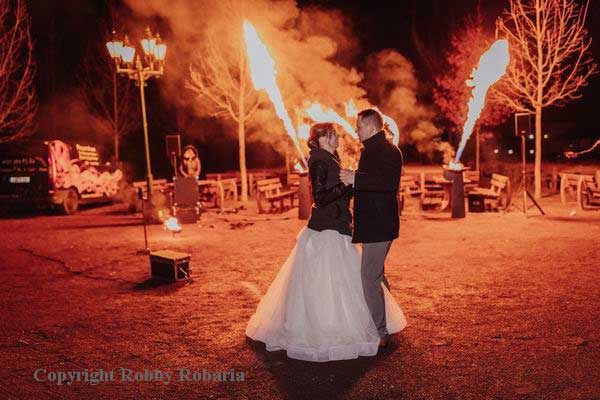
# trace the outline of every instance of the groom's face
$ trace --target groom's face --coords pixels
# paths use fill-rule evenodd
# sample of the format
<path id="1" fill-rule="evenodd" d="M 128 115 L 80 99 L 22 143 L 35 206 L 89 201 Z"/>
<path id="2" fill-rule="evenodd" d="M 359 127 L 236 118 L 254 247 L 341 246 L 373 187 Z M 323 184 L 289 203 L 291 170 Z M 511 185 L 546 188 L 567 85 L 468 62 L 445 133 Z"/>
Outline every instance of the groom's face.
<path id="1" fill-rule="evenodd" d="M 356 131 L 359 138 L 362 141 L 366 140 L 370 135 L 372 129 L 371 128 L 370 124 L 369 124 L 361 117 L 360 116 L 357 120 L 357 124 Z"/>

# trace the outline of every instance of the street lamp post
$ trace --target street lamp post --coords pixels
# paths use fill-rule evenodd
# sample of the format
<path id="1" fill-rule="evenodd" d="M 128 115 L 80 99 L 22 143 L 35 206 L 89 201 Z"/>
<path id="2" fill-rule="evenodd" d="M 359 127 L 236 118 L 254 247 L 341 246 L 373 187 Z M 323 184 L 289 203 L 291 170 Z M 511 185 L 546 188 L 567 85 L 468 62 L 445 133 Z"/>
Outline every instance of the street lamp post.
<path id="1" fill-rule="evenodd" d="M 141 102 L 144 134 L 146 166 L 146 173 L 148 189 L 148 195 L 151 196 L 153 188 L 153 179 L 151 169 L 149 146 L 147 118 L 145 103 L 145 93 L 144 89 L 146 81 L 154 77 L 160 77 L 163 73 L 163 69 L 167 46 L 162 42 L 159 34 L 153 36 L 149 28 L 146 28 L 146 37 L 140 41 L 144 55 L 142 59 L 139 54 L 135 56 L 136 51 L 134 47 L 129 44 L 128 38 L 126 35 L 123 41 L 114 40 L 106 43 L 109 52 L 115 63 L 117 73 L 126 75 L 136 83 L 140 88 L 140 98 Z"/>

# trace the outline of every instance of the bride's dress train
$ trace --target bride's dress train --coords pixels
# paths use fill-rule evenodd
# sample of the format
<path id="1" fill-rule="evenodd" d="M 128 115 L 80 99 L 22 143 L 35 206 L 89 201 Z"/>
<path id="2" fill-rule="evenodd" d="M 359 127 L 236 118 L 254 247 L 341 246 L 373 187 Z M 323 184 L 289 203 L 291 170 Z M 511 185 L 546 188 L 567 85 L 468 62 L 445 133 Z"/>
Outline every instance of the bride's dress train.
<path id="1" fill-rule="evenodd" d="M 364 299 L 361 278 L 361 253 L 351 242 L 351 238 L 332 230 L 319 232 L 305 227 L 298 234 L 295 247 L 281 268 L 257 307 L 246 328 L 246 335 L 252 339 L 264 342 L 268 351 L 286 349 L 288 357 L 303 360 L 320 362 L 356 358 L 360 356 L 371 356 L 377 353 L 380 338 Z M 407 324 L 404 314 L 387 288 L 382 284 L 384 290 L 387 328 L 390 334 L 402 330 Z"/>

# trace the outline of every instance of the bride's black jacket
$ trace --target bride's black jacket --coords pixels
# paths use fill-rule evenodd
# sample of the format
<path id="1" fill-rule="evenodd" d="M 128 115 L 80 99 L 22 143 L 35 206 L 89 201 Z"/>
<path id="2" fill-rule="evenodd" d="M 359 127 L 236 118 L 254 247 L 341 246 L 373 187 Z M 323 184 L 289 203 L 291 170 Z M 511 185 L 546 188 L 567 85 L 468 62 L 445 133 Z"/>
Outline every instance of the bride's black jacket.
<path id="1" fill-rule="evenodd" d="M 347 186 L 342 183 L 339 178 L 340 168 L 340 161 L 336 151 L 335 155 L 323 149 L 311 149 L 310 156 L 308 161 L 309 169 L 309 175 L 312 188 L 312 193 L 314 201 L 311 212 L 311 216 L 308 222 L 308 228 L 318 231 L 322 231 L 328 229 L 335 230 L 344 235 L 352 236 L 352 217 L 349 208 L 349 204 L 352 193 L 352 186 Z"/>

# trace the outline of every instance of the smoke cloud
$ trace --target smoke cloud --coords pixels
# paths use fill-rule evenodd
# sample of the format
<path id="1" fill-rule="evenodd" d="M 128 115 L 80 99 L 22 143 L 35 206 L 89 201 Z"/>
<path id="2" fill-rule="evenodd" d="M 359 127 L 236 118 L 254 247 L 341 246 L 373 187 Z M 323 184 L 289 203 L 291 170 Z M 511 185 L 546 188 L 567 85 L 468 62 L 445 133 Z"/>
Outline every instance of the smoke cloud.
<path id="1" fill-rule="evenodd" d="M 167 22 L 169 31 L 162 34 L 169 46 L 162 88 L 164 97 L 182 110 L 194 109 L 198 117 L 206 117 L 209 111 L 206 102 L 200 101 L 193 92 L 185 89 L 185 83 L 189 78 L 189 67 L 192 62 L 207 53 L 207 47 L 216 40 L 225 59 L 235 66 L 238 52 L 243 51 L 242 21 L 245 17 L 253 24 L 276 62 L 278 81 L 286 106 L 292 118 L 309 103 L 318 102 L 344 116 L 344 105 L 349 99 L 359 106 L 371 103 L 396 120 L 403 136 L 402 143 L 414 143 L 420 151 L 444 150 L 444 146 L 434 139 L 441 133 L 431 121 L 434 112 L 419 102 L 417 95 L 419 85 L 410 61 L 395 51 L 387 50 L 370 57 L 364 75 L 350 64 L 360 50 L 349 19 L 340 12 L 312 7 L 300 9 L 294 0 L 279 1 L 257 0 L 250 1 L 208 0 L 200 2 L 191 2 L 183 0 L 126 0 L 126 4 L 141 18 L 159 18 Z M 248 140 L 258 140 L 272 144 L 280 149 L 285 137 L 284 129 L 270 102 L 264 101 L 247 125 Z M 223 121 L 224 129 L 235 133 L 232 122 Z"/>
<path id="2" fill-rule="evenodd" d="M 105 150 L 112 140 L 112 132 L 109 124 L 104 120 L 93 113 L 88 109 L 84 100 L 78 91 L 58 94 L 40 106 L 38 124 L 45 129 L 41 134 L 46 139 L 53 139 L 80 140 L 98 145 Z"/>
<path id="3" fill-rule="evenodd" d="M 451 161 L 454 151 L 447 142 L 442 142 L 439 138 L 441 131 L 432 121 L 436 115 L 433 109 L 419 101 L 420 84 L 417 78 L 413 64 L 403 55 L 392 49 L 387 49 L 369 57 L 366 69 L 366 80 L 365 85 L 369 91 L 369 96 L 380 108 L 383 112 L 391 116 L 397 122 L 400 133 L 400 144 L 413 144 L 420 153 L 432 155 L 437 151 L 443 152 L 445 162 Z"/>

